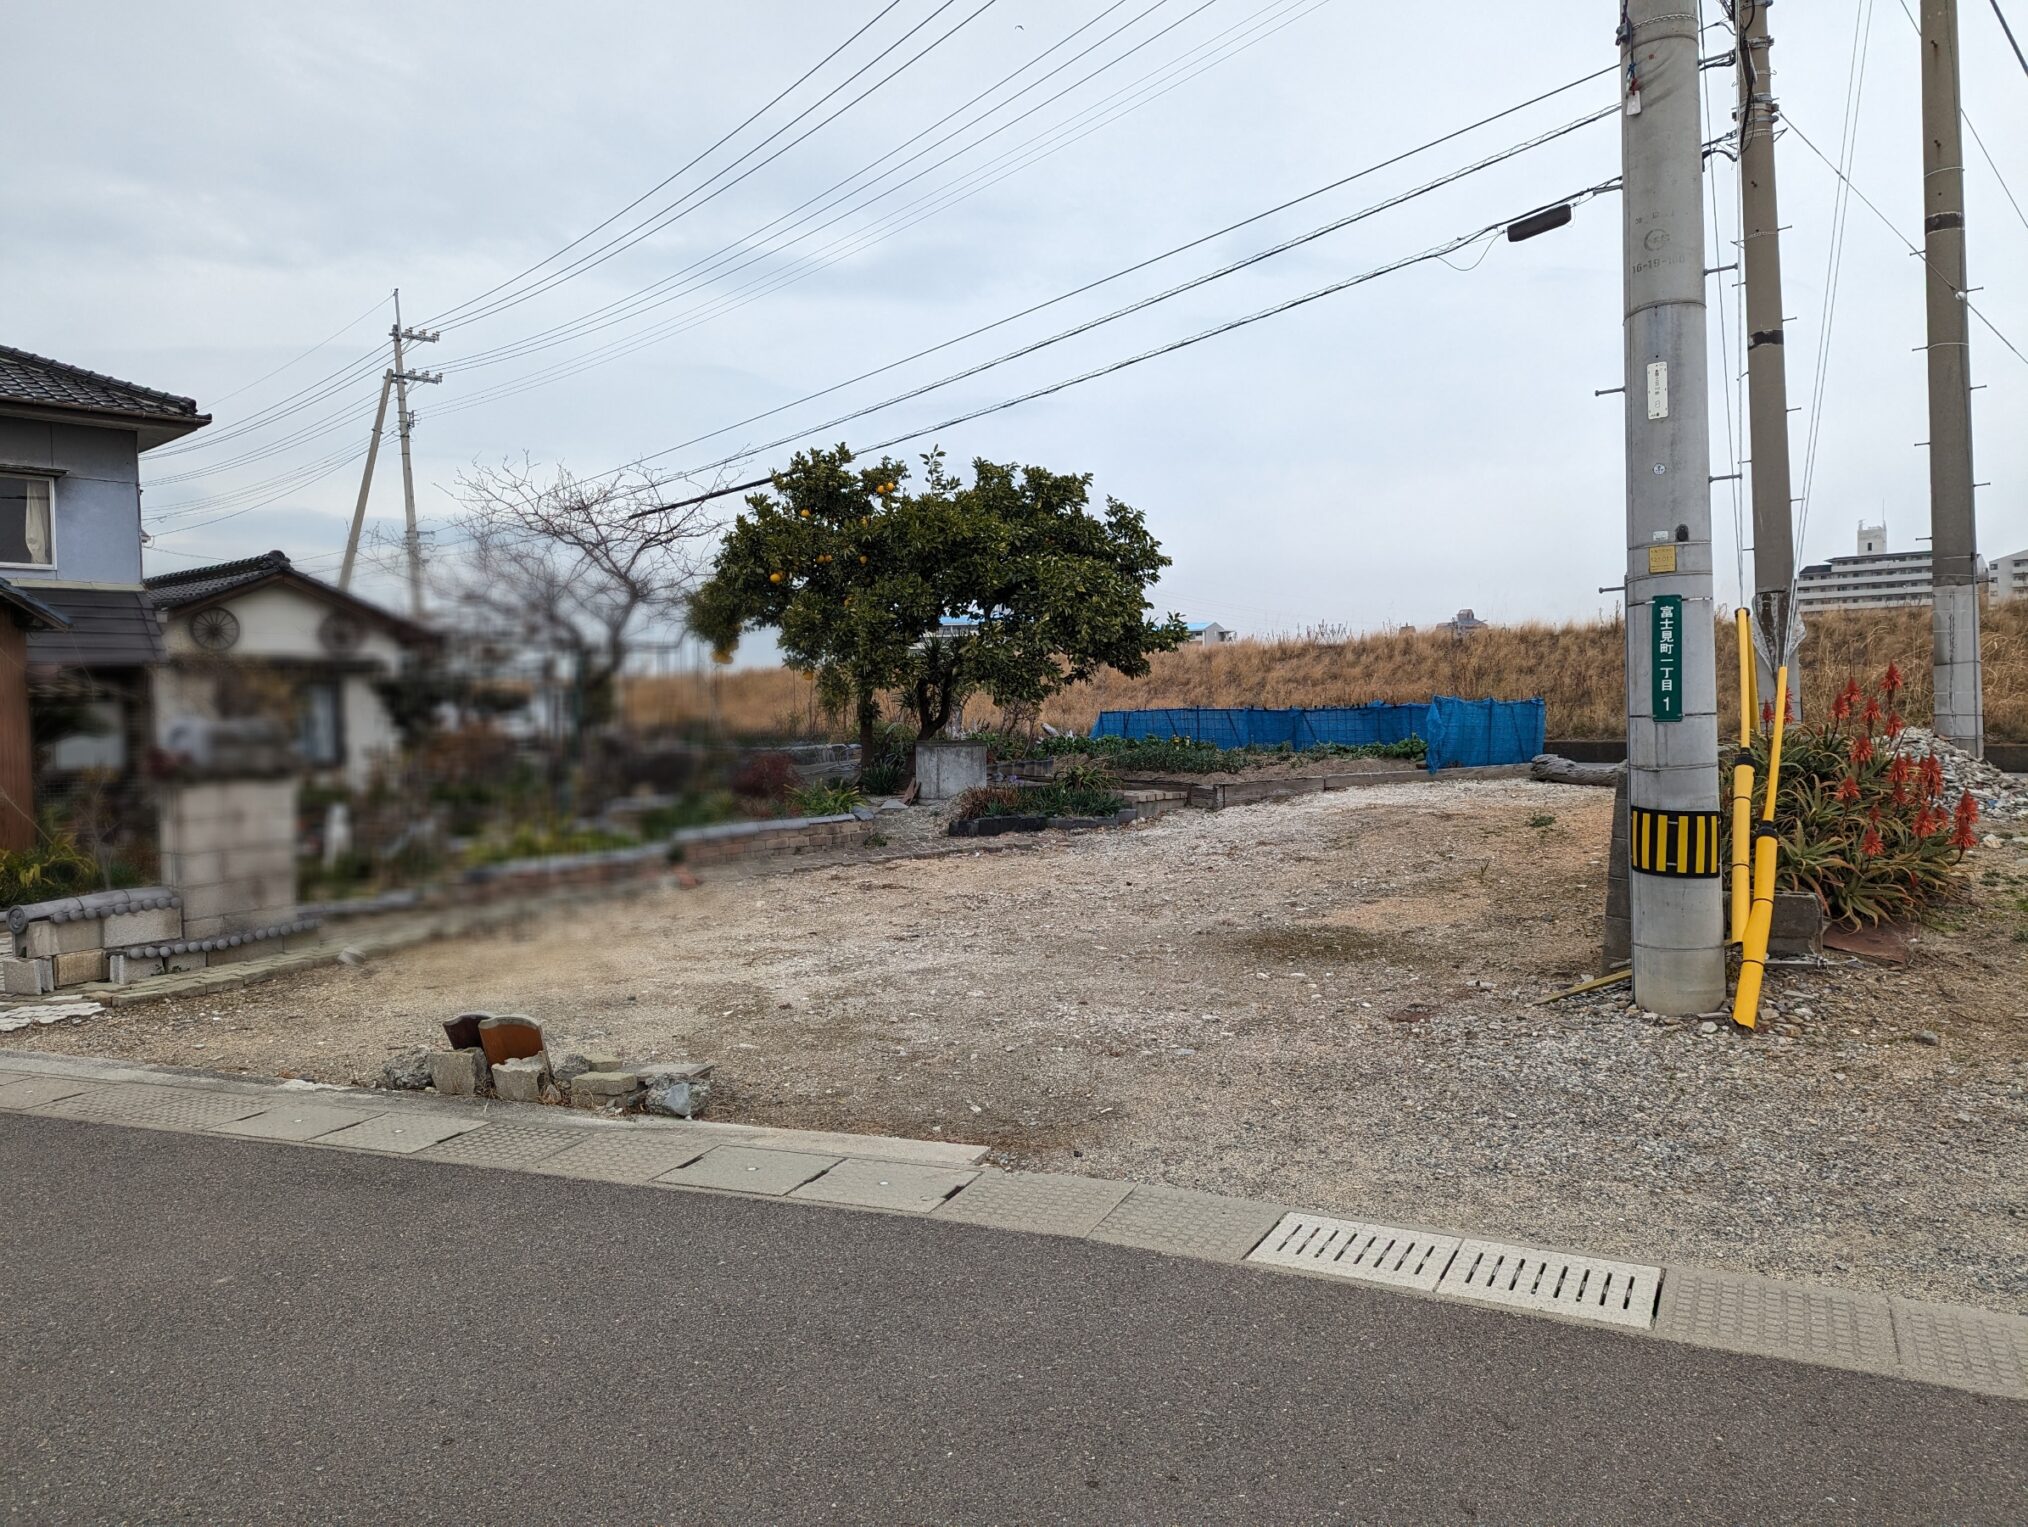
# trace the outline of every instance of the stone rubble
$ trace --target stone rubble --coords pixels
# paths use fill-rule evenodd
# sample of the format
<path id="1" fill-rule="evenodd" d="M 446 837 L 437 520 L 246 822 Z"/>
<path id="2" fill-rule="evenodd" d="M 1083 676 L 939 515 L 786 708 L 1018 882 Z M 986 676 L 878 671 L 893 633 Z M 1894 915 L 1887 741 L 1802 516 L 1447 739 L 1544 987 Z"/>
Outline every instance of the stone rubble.
<path id="1" fill-rule="evenodd" d="M 1898 740 L 1902 750 L 1915 760 L 1935 756 L 1944 776 L 1946 804 L 1954 805 L 1961 793 L 1969 792 L 1980 807 L 1981 820 L 1996 822 L 2028 822 L 2028 776 L 2010 775 L 1984 760 L 1976 759 L 1927 728 L 1911 726 L 1904 729 Z"/>

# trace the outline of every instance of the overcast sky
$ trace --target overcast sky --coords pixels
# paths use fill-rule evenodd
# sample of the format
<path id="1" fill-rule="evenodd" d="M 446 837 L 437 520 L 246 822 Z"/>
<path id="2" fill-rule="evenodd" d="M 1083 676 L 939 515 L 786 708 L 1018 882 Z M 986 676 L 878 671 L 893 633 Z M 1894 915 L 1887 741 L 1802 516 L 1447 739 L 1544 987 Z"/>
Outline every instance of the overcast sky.
<path id="1" fill-rule="evenodd" d="M 658 232 L 489 317 L 451 318 L 412 362 L 449 373 L 416 393 L 418 498 L 425 522 L 443 522 L 461 468 L 522 453 L 590 475 L 715 431 L 1094 280 L 1616 62 L 1612 2 L 1378 7 L 1341 0 L 922 0 L 686 5 L 529 3 L 289 6 L 209 0 L 199 6 L 15 5 L 0 20 L 7 54 L 40 62 L 16 75 L 1 177 L 13 215 L 0 292 L 0 340 L 196 398 L 217 417 L 196 450 L 147 458 L 151 572 L 281 547 L 318 572 L 336 569 L 385 354 L 391 287 L 412 324 L 457 311 L 676 178 L 539 273 L 552 275 L 664 207 L 680 209 Z M 1096 488 L 1140 507 L 1174 559 L 1159 603 L 1250 632 L 1434 622 L 1467 605 L 1495 621 L 1610 611 L 1624 560 L 1620 400 L 1592 395 L 1620 381 L 1619 201 L 1606 196 L 1552 235 L 1418 265 L 1174 355 L 934 435 L 947 452 L 1095 472 Z M 814 438 L 866 444 L 990 404 L 1402 257 L 1616 175 L 1619 131 L 1611 117 L 1409 203 L 1032 356 Z M 1895 547 L 1927 535 L 1922 278 L 1897 236 L 1854 201 L 1841 263 L 1805 552 L 1848 553 L 1858 519 L 1886 518 Z M 1615 102 L 1609 76 L 1136 274 L 812 403 L 655 458 L 660 469 L 692 469 L 1026 344 L 1448 173 Z M 1852 179 L 1900 231 L 1920 238 L 1918 42 L 1899 0 L 1872 3 Z M 1836 181 L 1794 134 L 1779 147 L 1797 493 L 1815 389 Z M 2028 365 L 1973 325 L 1980 543 L 1990 557 L 2028 546 Z M 1836 158 L 1860 1 L 1788 0 L 1772 13 L 1778 94 L 1795 127 Z M 2028 224 L 1967 139 L 1971 282 L 1990 321 L 2028 352 Z M 1966 113 L 2028 205 L 2028 85 L 1985 0 L 1963 4 Z M 469 365 L 675 276 L 661 306 L 535 352 Z M 1733 484 L 1714 491 L 1721 602 L 1734 597 Z M 692 170 L 681 169 L 871 19 L 867 32 Z M 399 463 L 383 451 L 370 516 L 399 526 Z M 1736 235 L 1737 185 L 1717 160 L 1718 240 Z M 1714 132 L 1727 125 L 1733 75 L 1710 70 Z M 1724 406 L 1713 396 L 1713 472 L 1729 471 Z M 1713 280 L 1731 347 L 1738 331 L 1730 276 Z"/>

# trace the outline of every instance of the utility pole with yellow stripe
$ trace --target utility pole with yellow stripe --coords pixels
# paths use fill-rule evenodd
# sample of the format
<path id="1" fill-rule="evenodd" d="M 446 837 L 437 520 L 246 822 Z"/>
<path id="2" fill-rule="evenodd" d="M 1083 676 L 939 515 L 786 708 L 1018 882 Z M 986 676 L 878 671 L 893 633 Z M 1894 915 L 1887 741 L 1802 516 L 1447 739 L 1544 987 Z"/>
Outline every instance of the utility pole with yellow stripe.
<path id="1" fill-rule="evenodd" d="M 1634 999 L 1649 1010 L 1679 1015 L 1719 1010 L 1725 1001 L 1721 880 L 1718 863 L 1718 744 L 1711 530 L 1698 28 L 1695 8 L 1677 0 L 1623 0 L 1620 9 L 1624 230 L 1627 528 L 1626 605 L 1631 956 Z"/>

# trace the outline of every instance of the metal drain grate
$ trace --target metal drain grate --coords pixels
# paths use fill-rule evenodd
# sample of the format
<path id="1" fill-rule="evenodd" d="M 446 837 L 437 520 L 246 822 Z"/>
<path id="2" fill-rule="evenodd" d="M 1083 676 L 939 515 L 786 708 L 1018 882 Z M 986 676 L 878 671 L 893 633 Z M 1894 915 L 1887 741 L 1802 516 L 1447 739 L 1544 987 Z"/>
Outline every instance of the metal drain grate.
<path id="1" fill-rule="evenodd" d="M 1433 1291 L 1460 1242 L 1457 1238 L 1328 1218 L 1311 1214 L 1289 1213 L 1245 1260 L 1361 1281 Z"/>
<path id="2" fill-rule="evenodd" d="M 1439 1293 L 1597 1322 L 1648 1328 L 1652 1322 L 1661 1280 L 1660 1267 L 1620 1263 L 1468 1239 L 1462 1243 L 1437 1289 Z"/>

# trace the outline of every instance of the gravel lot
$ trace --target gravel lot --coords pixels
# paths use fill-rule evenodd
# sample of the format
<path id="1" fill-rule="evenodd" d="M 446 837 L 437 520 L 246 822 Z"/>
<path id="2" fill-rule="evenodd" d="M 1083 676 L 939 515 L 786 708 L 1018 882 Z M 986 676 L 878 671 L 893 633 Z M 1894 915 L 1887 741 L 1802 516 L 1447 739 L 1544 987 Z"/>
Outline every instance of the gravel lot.
<path id="1" fill-rule="evenodd" d="M 1853 966 L 1771 975 L 1772 1021 L 1755 1037 L 1644 1016 L 1613 991 L 1539 1008 L 1529 1000 L 1596 972 L 1611 797 L 1603 790 L 1502 781 L 1391 785 L 1213 813 L 1184 812 L 1123 832 L 1039 838 L 1007 852 L 895 857 L 934 841 L 927 811 L 882 821 L 890 847 L 845 863 L 656 892 L 527 928 L 306 975 L 198 1003 L 144 1005 L 34 1034 L 39 1047 L 338 1081 L 371 1080 L 394 1049 L 436 1040 L 441 1018 L 470 1007 L 534 1014 L 554 1035 L 603 1040 L 633 1055 L 716 1060 L 714 1118 L 985 1141 L 1008 1163 L 1226 1191 L 1328 1210 L 1642 1258 L 1678 1259 L 2009 1309 L 2028 1309 L 2028 1171 L 2028 851 L 2011 842 L 1976 855 L 1973 899 L 1921 939 L 1906 971 Z"/>

